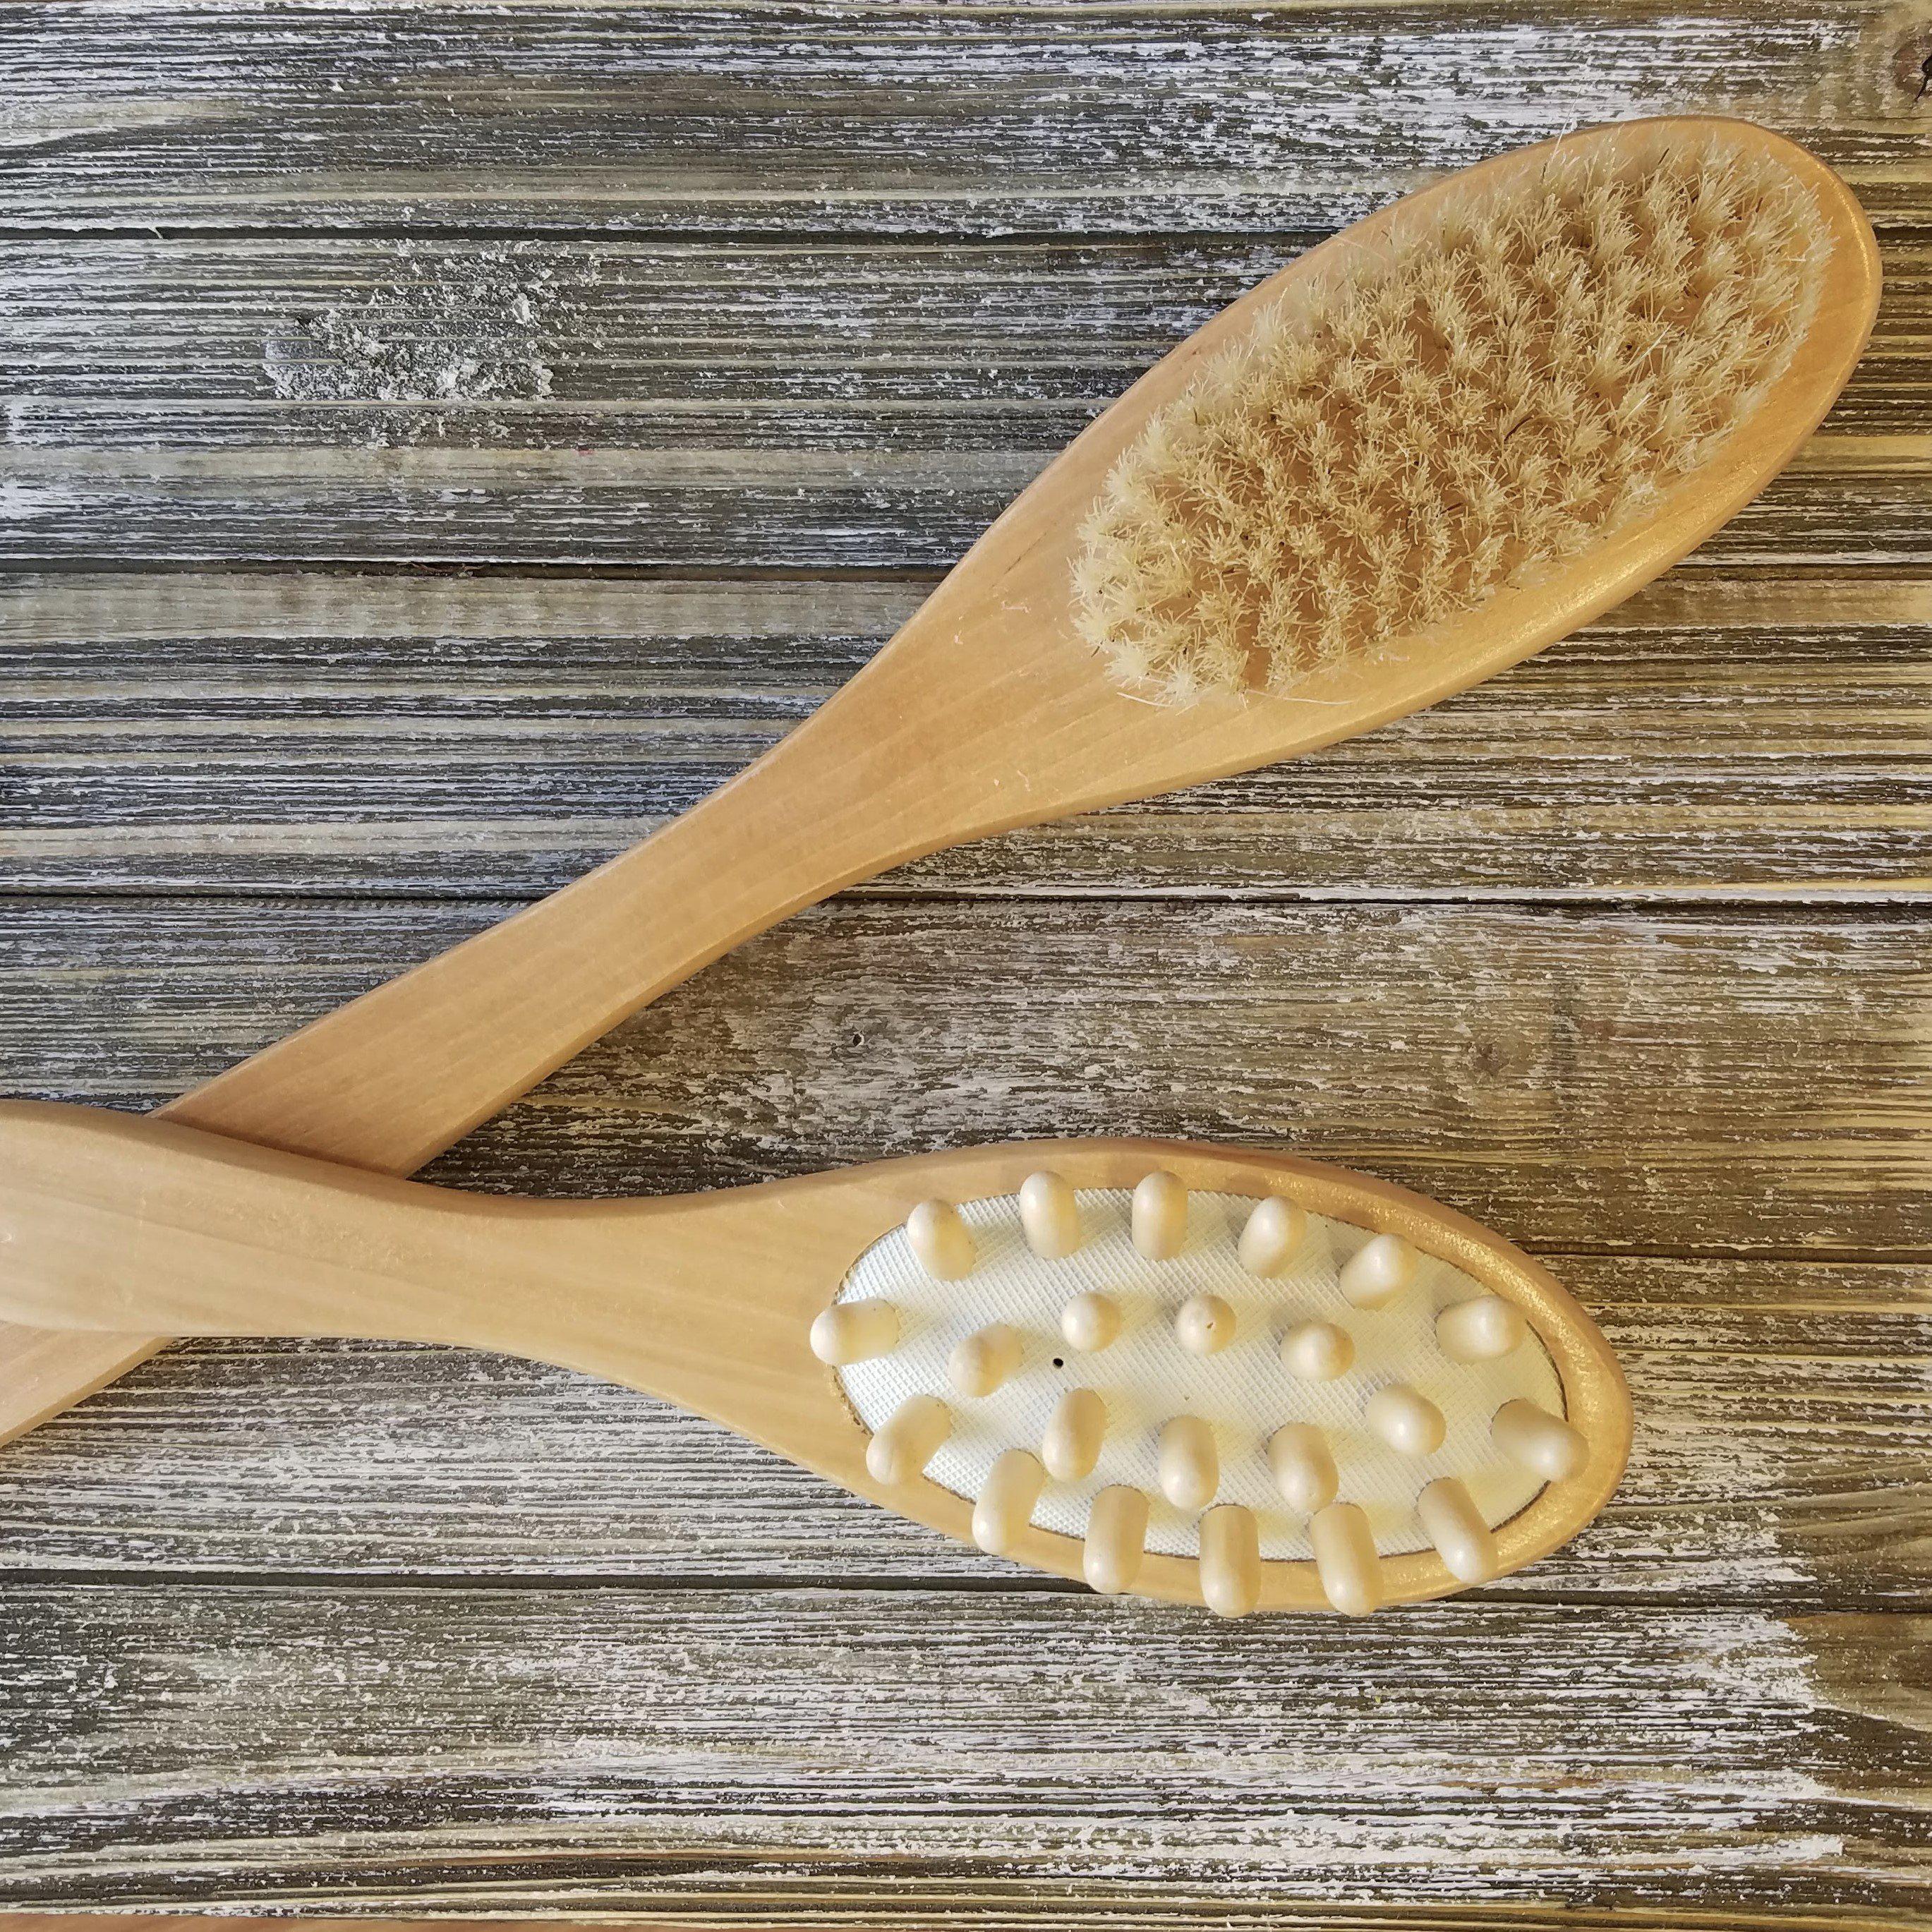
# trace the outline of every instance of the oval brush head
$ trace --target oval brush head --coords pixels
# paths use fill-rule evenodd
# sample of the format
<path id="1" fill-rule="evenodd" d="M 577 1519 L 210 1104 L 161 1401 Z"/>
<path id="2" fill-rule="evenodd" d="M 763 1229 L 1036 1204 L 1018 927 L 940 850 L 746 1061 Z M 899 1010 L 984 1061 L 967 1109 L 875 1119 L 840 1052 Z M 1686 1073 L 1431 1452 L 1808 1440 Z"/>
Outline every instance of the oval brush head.
<path id="1" fill-rule="evenodd" d="M 1756 411 L 1802 343 L 1818 308 L 1830 238 L 1810 189 L 1756 130 L 1703 124 L 1694 140 L 1670 123 L 1556 146 L 1540 167 L 1449 184 L 1262 310 L 1244 338 L 1215 357 L 1119 457 L 1082 529 L 1075 576 L 1075 623 L 1120 682 L 1178 702 L 1216 688 L 1318 695 L 1322 674 L 1376 654 L 1427 651 L 1434 630 L 1540 578 L 1640 517 L 1723 454 L 1724 440 Z"/>
<path id="2" fill-rule="evenodd" d="M 882 1485 L 926 1479 L 972 1503 L 973 1538 L 992 1552 L 1010 1550 L 1029 1526 L 1082 1543 L 1087 1580 L 1106 1593 L 1132 1590 L 1150 1555 L 1198 1563 L 1201 1597 L 1220 1614 L 1242 1614 L 1262 1600 L 1265 1565 L 1310 1568 L 1332 1607 L 1360 1615 L 1384 1601 L 1384 1559 L 1433 1552 L 1451 1588 L 1501 1574 L 1496 1533 L 1556 1484 L 1591 1468 L 1598 1496 L 1604 1460 L 1621 1465 L 1622 1441 L 1590 1442 L 1567 1418 L 1564 1376 L 1545 1337 L 1510 1297 L 1400 1236 L 1305 1211 L 1285 1199 L 1188 1190 L 1171 1172 L 1156 1169 L 1133 1190 L 1073 1189 L 1051 1172 L 1031 1175 L 1018 1194 L 954 1204 L 931 1200 L 862 1254 L 810 1336 L 870 1437 L 867 1470 Z"/>

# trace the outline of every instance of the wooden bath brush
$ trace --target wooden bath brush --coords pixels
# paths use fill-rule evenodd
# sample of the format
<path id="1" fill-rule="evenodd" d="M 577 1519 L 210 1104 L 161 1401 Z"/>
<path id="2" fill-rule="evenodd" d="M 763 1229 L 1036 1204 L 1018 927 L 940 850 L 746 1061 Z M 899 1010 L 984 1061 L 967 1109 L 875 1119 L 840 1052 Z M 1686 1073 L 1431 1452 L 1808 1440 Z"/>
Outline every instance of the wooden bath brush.
<path id="1" fill-rule="evenodd" d="M 1547 1553 L 1598 1514 L 1619 1479 L 1631 1438 L 1630 1405 L 1616 1360 L 1586 1314 L 1538 1263 L 1474 1223 L 1408 1191 L 1342 1169 L 1269 1154 L 1154 1142 L 1089 1140 L 983 1147 L 694 1196 L 631 1202 L 542 1202 L 458 1193 L 263 1149 L 180 1126 L 80 1107 L 0 1103 L 0 1311 L 25 1322 L 198 1334 L 378 1336 L 468 1346 L 561 1364 L 642 1388 L 724 1424 L 887 1508 L 1056 1575 L 1238 1615 L 1260 1607 L 1369 1611 L 1490 1580 Z"/>
<path id="2" fill-rule="evenodd" d="M 640 845 L 560 893 L 312 1024 L 165 1109 L 177 1119 L 246 1140 L 399 1174 L 422 1165 L 628 1015 L 750 935 L 844 886 L 949 844 L 1235 772 L 1345 739 L 1469 686 L 1578 627 L 1676 562 L 1766 486 L 1819 422 L 1856 363 L 1873 320 L 1879 273 L 1870 230 L 1844 184 L 1800 148 L 1747 123 L 1689 118 L 1614 125 L 1504 155 L 1429 188 L 1323 244 L 1232 304 L 1143 376 L 1032 484 L 848 688 L 735 780 Z M 136 1336 L 76 1339 L 14 1334 L 4 1346 L 0 1436 L 29 1426 L 159 1346 Z"/>

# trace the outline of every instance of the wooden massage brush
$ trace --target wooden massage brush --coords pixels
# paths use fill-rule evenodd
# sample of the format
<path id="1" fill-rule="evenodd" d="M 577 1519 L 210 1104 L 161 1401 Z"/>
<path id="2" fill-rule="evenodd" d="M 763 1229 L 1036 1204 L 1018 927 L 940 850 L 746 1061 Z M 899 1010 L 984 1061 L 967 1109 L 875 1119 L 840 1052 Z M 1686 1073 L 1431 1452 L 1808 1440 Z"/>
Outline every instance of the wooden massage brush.
<path id="1" fill-rule="evenodd" d="M 1821 419 L 1859 356 L 1877 300 L 1878 261 L 1869 226 L 1844 184 L 1802 148 L 1748 123 L 1684 118 L 1612 125 L 1503 155 L 1423 190 L 1312 250 L 1231 305 L 1149 371 L 1044 470 L 846 689 L 730 783 L 640 845 L 563 891 L 320 1020 L 163 1110 L 177 1120 L 253 1142 L 398 1174 L 417 1168 L 626 1016 L 748 936 L 853 882 L 951 844 L 1236 772 L 1345 739 L 1464 689 L 1572 631 L 1672 565 L 1766 486 Z M 12 1332 L 0 1338 L 0 1438 L 31 1426 L 160 1346 L 152 1336 Z"/>
<path id="2" fill-rule="evenodd" d="M 1542 1556 L 1596 1515 L 1618 1480 L 1631 1438 L 1630 1404 L 1617 1362 L 1588 1316 L 1537 1262 L 1474 1223 L 1408 1191 L 1342 1169 L 1266 1153 L 1154 1142 L 1092 1140 L 981 1147 L 684 1198 L 556 1203 L 466 1194 L 320 1162 L 162 1121 L 40 1102 L 0 1103 L 0 1312 L 25 1322 L 200 1334 L 379 1336 L 472 1346 L 556 1363 L 628 1384 L 705 1415 L 910 1518 L 1057 1575 L 1238 1615 L 1258 1608 L 1369 1610 L 1486 1582 Z"/>

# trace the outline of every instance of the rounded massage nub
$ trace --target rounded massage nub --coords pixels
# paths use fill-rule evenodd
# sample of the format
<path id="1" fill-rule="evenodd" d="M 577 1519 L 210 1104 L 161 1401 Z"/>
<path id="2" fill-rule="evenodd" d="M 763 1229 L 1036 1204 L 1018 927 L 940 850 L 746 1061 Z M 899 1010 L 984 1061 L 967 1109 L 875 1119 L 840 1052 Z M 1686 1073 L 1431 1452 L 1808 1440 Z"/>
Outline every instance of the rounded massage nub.
<path id="1" fill-rule="evenodd" d="M 1192 1294 L 1178 1310 L 1174 1319 L 1175 1335 L 1180 1346 L 1193 1355 L 1206 1356 L 1218 1353 L 1234 1340 L 1238 1324 L 1234 1310 L 1220 1297 L 1210 1292 Z"/>
<path id="2" fill-rule="evenodd" d="M 1068 1346 L 1083 1353 L 1097 1353 L 1108 1348 L 1119 1336 L 1124 1322 L 1118 1300 L 1103 1292 L 1089 1291 L 1081 1293 L 1065 1304 L 1060 1313 L 1058 1324 L 1062 1337 Z"/>
<path id="3" fill-rule="evenodd" d="M 1411 1386 L 1397 1382 L 1377 1390 L 1364 1407 L 1364 1418 L 1369 1428 L 1391 1448 L 1404 1455 L 1422 1457 L 1431 1455 L 1442 1445 L 1446 1432 L 1445 1420 L 1440 1410 Z"/>
<path id="4" fill-rule="evenodd" d="M 1267 1454 L 1272 1474 L 1282 1497 L 1292 1509 L 1310 1516 L 1335 1499 L 1340 1481 L 1336 1462 L 1322 1429 L 1310 1422 L 1286 1423 L 1269 1438 Z"/>
<path id="5" fill-rule="evenodd" d="M 1301 1250 L 1306 1238 L 1308 1222 L 1306 1213 L 1298 1205 L 1276 1195 L 1258 1201 L 1247 1216 L 1238 1245 L 1238 1257 L 1242 1268 L 1251 1274 L 1264 1278 L 1278 1276 Z"/>
<path id="6" fill-rule="evenodd" d="M 1413 1284 L 1418 1272 L 1418 1258 L 1414 1247 L 1401 1236 L 1382 1233 L 1365 1244 L 1342 1268 L 1338 1281 L 1343 1296 L 1357 1308 L 1372 1310 L 1385 1307 Z"/>
<path id="7" fill-rule="evenodd" d="M 1200 1522 L 1200 1580 L 1202 1594 L 1209 1609 L 1223 1617 L 1238 1617 L 1253 1610 L 1258 1601 L 1262 1581 L 1258 1531 L 1252 1511 L 1232 1503 L 1208 1510 Z"/>
<path id="8" fill-rule="evenodd" d="M 1284 1335 L 1279 1351 L 1281 1364 L 1293 1377 L 1312 1383 L 1334 1381 L 1348 1372 L 1354 1361 L 1354 1344 L 1348 1330 L 1329 1321 L 1310 1321 L 1298 1324 Z"/>
<path id="9" fill-rule="evenodd" d="M 810 1330 L 809 1345 L 819 1360 L 830 1366 L 842 1366 L 890 1353 L 900 1340 L 901 1325 L 898 1309 L 891 1303 L 878 1299 L 837 1304 L 817 1316 Z"/>
<path id="10" fill-rule="evenodd" d="M 1103 1400 L 1091 1388 L 1070 1389 L 1058 1400 L 1047 1423 L 1040 1450 L 1047 1470 L 1058 1481 L 1078 1482 L 1091 1474 L 1097 1463 L 1106 1434 L 1106 1412 Z"/>
<path id="11" fill-rule="evenodd" d="M 1580 1433 L 1564 1420 L 1527 1400 L 1517 1398 L 1504 1403 L 1496 1412 L 1492 1424 L 1492 1438 L 1508 1456 L 1548 1482 L 1562 1481 L 1581 1469 L 1587 1458 L 1588 1444 Z"/>
<path id="12" fill-rule="evenodd" d="M 1018 1448 L 1005 1450 L 996 1459 L 975 1503 L 972 1520 L 973 1538 L 980 1548 L 992 1554 L 1004 1554 L 1010 1549 L 1028 1526 L 1046 1482 L 1046 1473 L 1038 1459 L 1027 1451 Z"/>
<path id="13" fill-rule="evenodd" d="M 907 1219 L 906 1233 L 911 1250 L 926 1274 L 938 1281 L 960 1280 L 971 1272 L 977 1255 L 974 1240 L 956 1207 L 944 1200 L 931 1199 L 916 1204 Z"/>
<path id="14" fill-rule="evenodd" d="M 1438 1346 L 1451 1360 L 1468 1364 L 1495 1360 L 1508 1354 L 1521 1343 L 1527 1329 L 1521 1310 L 1498 1297 L 1491 1294 L 1476 1297 L 1451 1305 L 1437 1316 L 1435 1327 Z"/>
<path id="15" fill-rule="evenodd" d="M 1082 1567 L 1086 1581 L 1098 1594 L 1119 1594 L 1131 1588 L 1143 1565 L 1149 1514 L 1148 1499 L 1144 1492 L 1130 1486 L 1116 1485 L 1103 1490 L 1094 1498 L 1084 1538 Z"/>
<path id="16" fill-rule="evenodd" d="M 1018 1198 L 1022 1228 L 1032 1252 L 1046 1258 L 1060 1258 L 1073 1254 L 1082 1244 L 1081 1220 L 1074 1191 L 1058 1173 L 1042 1170 L 1032 1174 L 1022 1184 Z"/>
<path id="17" fill-rule="evenodd" d="M 988 1396 L 1009 1381 L 1020 1366 L 1024 1352 L 1024 1337 L 1009 1324 L 995 1322 L 964 1337 L 955 1347 L 949 1360 L 948 1374 L 953 1387 L 961 1394 L 972 1397 Z"/>
<path id="18" fill-rule="evenodd" d="M 1145 1177 L 1134 1190 L 1131 1208 L 1132 1240 L 1136 1250 L 1148 1261 L 1166 1260 L 1179 1254 L 1186 1242 L 1188 1220 L 1188 1192 L 1184 1184 L 1172 1173 L 1160 1170 Z"/>
<path id="19" fill-rule="evenodd" d="M 1213 1430 L 1198 1417 L 1184 1414 L 1172 1418 L 1160 1432 L 1156 1454 L 1158 1480 L 1162 1492 L 1176 1508 L 1184 1510 L 1201 1510 L 1213 1500 L 1220 1484 L 1219 1456 Z"/>
<path id="20" fill-rule="evenodd" d="M 872 1438 L 866 1454 L 867 1470 L 876 1481 L 890 1485 L 904 1483 L 922 1474 L 936 1451 L 952 1432 L 952 1414 L 944 1404 L 931 1396 L 916 1395 L 908 1398 Z"/>

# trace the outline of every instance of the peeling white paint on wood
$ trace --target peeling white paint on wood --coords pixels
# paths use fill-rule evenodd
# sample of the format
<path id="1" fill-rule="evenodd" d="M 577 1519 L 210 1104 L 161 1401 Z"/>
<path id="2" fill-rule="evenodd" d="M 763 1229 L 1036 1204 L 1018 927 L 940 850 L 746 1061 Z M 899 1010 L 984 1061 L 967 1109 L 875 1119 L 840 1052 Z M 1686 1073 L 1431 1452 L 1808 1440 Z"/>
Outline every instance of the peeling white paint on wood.
<path id="1" fill-rule="evenodd" d="M 0 1463 L 0 1574 L 244 1572 L 262 1576 L 602 1576 L 652 1585 L 721 1578 L 907 1585 L 940 1578 L 1024 1582 L 1024 1572 L 863 1504 L 731 1435 L 628 1390 L 530 1364 L 402 1346 L 233 1342 L 184 1345 L 14 1448 Z M 1576 1543 L 1510 1580 L 1500 1595 L 1826 1607 L 1846 1600 L 1909 1608 L 1923 1600 L 1932 1574 L 1932 1541 L 1910 1526 L 1924 1508 L 1932 1454 L 1932 1286 L 1918 1268 L 1822 1262 L 1682 1262 L 1555 1255 L 1547 1260 L 1603 1326 L 1629 1374 L 1639 1423 L 1630 1469 L 1608 1513 Z"/>
<path id="2" fill-rule="evenodd" d="M 942 1145 L 1063 1134 L 1137 1132 L 1277 1145 L 1371 1168 L 1444 1200 L 1512 1237 L 1551 1250 L 1924 1257 L 1932 1178 L 1924 1117 L 1932 1066 L 1926 950 L 1912 920 L 1848 910 L 1592 911 L 1499 906 L 1272 905 L 990 899 L 850 902 L 805 914 L 747 945 L 640 1014 L 440 1161 L 436 1173 L 481 1186 L 644 1192 L 733 1183 Z M 483 904 L 47 899 L 0 934 L 0 1046 L 14 1091 L 150 1105 L 503 910 Z"/>
<path id="3" fill-rule="evenodd" d="M 0 215 L 41 226 L 524 226 L 983 233 L 1022 230 L 1250 230 L 1321 214 L 1353 218 L 1431 171 L 1597 120 L 1683 108 L 1749 112 L 1814 142 L 1884 208 L 1923 191 L 1925 162 L 1912 123 L 1915 20 L 1884 4 L 1735 3 L 1688 10 L 1456 6 L 1448 30 L 1398 5 L 902 8 L 864 5 L 358 8 L 350 14 L 262 5 L 216 32 L 191 8 L 105 9 L 78 47 L 51 14 L 44 32 L 18 37 L 4 83 L 32 116 L 50 96 L 94 129 L 86 142 L 28 142 L 0 193 Z M 292 167 L 280 128 L 320 100 L 334 138 Z"/>
<path id="4" fill-rule="evenodd" d="M 559 1193 L 710 1185 L 971 1138 L 1125 1128 L 1294 1143 L 1407 1180 L 1549 1251 L 1625 1354 L 1640 1412 L 1630 1476 L 1606 1516 L 1505 1590 L 1396 1618 L 1216 1626 L 1044 1588 L 634 1395 L 520 1364 L 421 1349 L 209 1344 L 168 1356 L 0 1460 L 0 1901 L 626 1913 L 706 1925 L 1445 1928 L 1917 1924 L 1928 1893 L 1928 1232 L 1926 950 L 1931 292 L 1922 4 L 1400 5 L 1384 0 L 461 5 L 106 0 L 20 8 L 1 46 L 0 422 L 0 1088 L 148 1105 L 604 855 L 722 779 L 851 674 L 1016 487 L 1144 364 L 1285 255 L 1440 169 L 1606 115 L 1731 106 L 1808 140 L 1858 186 L 1884 237 L 1888 293 L 1870 353 L 1827 428 L 1765 502 L 1623 613 L 1457 703 L 1292 767 L 944 856 L 758 943 L 648 1012 L 440 1164 L 445 1180 Z"/>
<path id="5" fill-rule="evenodd" d="M 621 848 L 719 783 L 825 699 L 916 607 L 923 586 L 865 583 L 706 584 L 191 573 L 18 577 L 0 590 L 0 744 L 12 795 L 0 814 L 0 846 L 19 880 L 74 888 L 184 884 L 467 892 L 540 890 Z M 1272 770 L 940 855 L 896 875 L 885 890 L 927 892 L 1564 897 L 1918 895 L 1932 882 L 1932 586 L 1918 578 L 1766 580 L 1715 572 L 1667 578 L 1628 610 L 1473 692 L 1357 741 Z"/>
<path id="6" fill-rule="evenodd" d="M 1922 1850 L 1879 1838 L 1888 1817 L 1904 1826 L 1931 1760 L 1924 1729 L 1871 1725 L 1857 1707 L 1887 1677 L 1920 1671 L 1917 1619 L 1780 1617 L 1750 1610 L 1442 1606 L 1368 1620 L 1256 1618 L 1229 1632 L 1167 1610 L 1076 1595 L 818 1592 L 261 1591 L 92 1587 L 14 1594 L 39 1654 L 92 1660 L 84 1670 L 30 1678 L 10 1706 L 16 1843 L 4 1882 L 10 1898 L 142 1901 L 208 1882 L 200 1818 L 224 1819 L 226 1881 L 259 1899 L 305 1885 L 320 1828 L 342 1894 L 368 1907 L 397 1898 L 383 1870 L 411 1869 L 413 1906 L 460 1900 L 436 1870 L 517 1860 L 494 1894 L 506 1908 L 545 1901 L 558 1863 L 622 1894 L 693 1860 L 718 1871 L 720 1909 L 747 1910 L 776 1868 L 807 1922 L 836 1875 L 963 1883 L 1018 1867 L 1040 1883 L 1093 1883 L 1238 1904 L 1284 1886 L 1304 1899 L 1534 1899 L 1553 1885 L 1580 1903 L 1669 1890 L 1685 1905 L 1831 1895 L 1848 1881 L 1902 1905 L 1927 1874 Z M 370 1828 L 366 1778 L 375 1768 L 414 1815 Z M 103 1752 L 141 1762 L 139 1778 L 104 1787 L 92 1768 Z M 32 1835 L 52 1818 L 72 1818 L 64 1846 Z"/>

